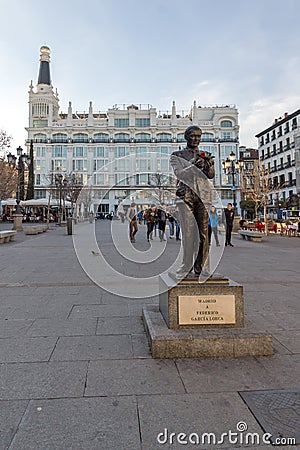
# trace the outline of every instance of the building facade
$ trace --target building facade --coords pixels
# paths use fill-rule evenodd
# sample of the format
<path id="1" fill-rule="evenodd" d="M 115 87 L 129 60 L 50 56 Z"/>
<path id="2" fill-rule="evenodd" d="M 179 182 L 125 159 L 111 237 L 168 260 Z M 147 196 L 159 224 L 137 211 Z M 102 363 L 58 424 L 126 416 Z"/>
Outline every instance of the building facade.
<path id="1" fill-rule="evenodd" d="M 272 189 L 269 195 L 269 207 L 276 206 L 281 203 L 288 205 L 297 202 L 297 186 L 296 177 L 297 169 L 296 164 L 297 148 L 297 128 L 300 123 L 300 109 L 291 114 L 285 113 L 283 117 L 276 118 L 272 125 L 256 135 L 258 139 L 258 148 L 260 161 L 269 172 L 272 182 Z"/>
<path id="2" fill-rule="evenodd" d="M 232 191 L 227 178 L 222 172 L 221 163 L 232 151 L 238 156 L 238 141 L 239 129 L 237 108 L 233 105 L 202 107 L 194 103 L 188 112 L 178 112 L 174 101 L 170 111 L 161 112 L 151 105 L 116 105 L 104 112 L 95 112 L 91 101 L 87 112 L 78 112 L 73 110 L 71 102 L 66 113 L 59 112 L 59 95 L 53 88 L 50 76 L 50 49 L 43 45 L 40 50 L 40 64 L 38 82 L 35 88 L 31 82 L 29 89 L 29 124 L 26 129 L 28 133 L 27 146 L 32 142 L 34 147 L 35 175 L 35 198 L 47 198 L 49 188 L 49 175 L 74 173 L 83 184 L 89 183 L 92 189 L 91 206 L 90 210 L 102 212 L 114 211 L 121 200 L 126 199 L 136 201 L 141 204 L 148 204 L 153 191 L 156 175 L 163 174 L 172 186 L 174 178 L 169 162 L 170 154 L 185 145 L 184 132 L 189 125 L 197 125 L 203 130 L 201 149 L 214 155 L 216 172 L 214 184 L 224 204 L 232 200 Z"/>

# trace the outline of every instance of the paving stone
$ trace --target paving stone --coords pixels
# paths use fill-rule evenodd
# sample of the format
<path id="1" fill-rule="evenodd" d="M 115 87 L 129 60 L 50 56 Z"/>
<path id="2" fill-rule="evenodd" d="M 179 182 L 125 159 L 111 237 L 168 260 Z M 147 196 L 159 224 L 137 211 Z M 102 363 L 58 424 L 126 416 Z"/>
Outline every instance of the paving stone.
<path id="1" fill-rule="evenodd" d="M 133 351 L 134 358 L 152 358 L 148 340 L 145 333 L 141 334 L 135 334 L 131 336 Z"/>
<path id="2" fill-rule="evenodd" d="M 89 317 L 125 317 L 129 315 L 128 307 L 127 304 L 113 305 L 108 305 L 91 304 L 87 305 L 74 305 L 74 306 L 68 318 Z"/>
<path id="3" fill-rule="evenodd" d="M 243 357 L 245 358 L 189 359 L 176 360 L 176 364 L 186 389 L 188 393 L 197 392 L 223 392 L 266 388 L 272 386 L 276 388 L 280 387 L 280 382 L 276 376 L 276 372 L 271 375 L 270 371 L 266 371 L 262 365 L 251 357 Z"/>
<path id="4" fill-rule="evenodd" d="M 105 335 L 100 336 L 64 337 L 59 338 L 58 342 L 51 359 L 54 360 L 63 360 L 67 361 L 82 360 L 113 359 L 129 358 L 133 357 L 130 336 L 126 335 L 113 335 L 109 336 Z"/>
<path id="5" fill-rule="evenodd" d="M 14 435 L 17 430 L 19 423 L 28 405 L 28 401 L 0 401 L 0 450 L 8 449 L 11 441 Z"/>
<path id="6" fill-rule="evenodd" d="M 113 334 L 133 334 L 142 333 L 144 330 L 142 319 L 138 317 L 107 317 L 105 318 L 99 318 L 98 321 L 96 334 L 106 335 Z"/>
<path id="7" fill-rule="evenodd" d="M 9 319 L 26 319 L 51 318 L 56 317 L 67 318 L 70 313 L 73 304 L 69 305 L 65 303 L 60 302 L 52 300 L 41 302 L 32 301 L 29 305 L 24 304 L 20 306 L 15 307 L 11 313 L 8 316 Z"/>
<path id="8" fill-rule="evenodd" d="M 171 393 L 180 393 L 185 391 L 179 376 L 174 361 L 141 359 L 137 360 L 131 360 L 91 361 L 89 365 L 85 395 L 88 396 L 102 396 L 152 394 Z"/>
<path id="9" fill-rule="evenodd" d="M 223 447 L 231 450 L 235 447 L 225 439 L 223 445 L 215 446 L 211 440 L 211 445 L 208 444 L 208 438 L 204 436 L 204 445 L 185 445 L 177 443 L 170 444 L 170 433 L 184 433 L 189 436 L 192 432 L 200 436 L 201 443 L 203 433 L 214 433 L 216 436 L 216 441 L 220 439 L 222 434 L 232 430 L 232 432 L 237 432 L 237 423 L 242 421 L 247 424 L 249 432 L 257 433 L 262 436 L 263 432 L 242 400 L 236 393 L 213 393 L 211 394 L 191 394 L 144 396 L 138 397 L 138 407 L 140 420 L 142 443 L 143 450 L 166 448 L 170 449 L 195 448 L 207 449 L 214 448 L 223 449 Z M 167 429 L 168 443 L 159 445 L 157 439 L 159 433 L 163 433 Z M 238 448 L 247 448 L 252 446 L 243 445 Z M 164 441 L 164 435 L 160 435 L 161 442 Z"/>
<path id="10" fill-rule="evenodd" d="M 78 397 L 83 395 L 87 370 L 87 362 L 83 361 L 77 362 L 62 362 L 1 364 L 0 367 L 0 399 L 22 399 L 45 398 L 70 397 Z"/>
<path id="11" fill-rule="evenodd" d="M 134 398 L 127 397 L 117 398 L 98 398 L 64 399 L 34 401 L 30 403 L 28 410 L 12 444 L 9 450 L 51 450 L 60 450 L 64 449 L 81 450 L 140 450 L 140 442 L 139 427 L 136 402 Z"/>
<path id="12" fill-rule="evenodd" d="M 0 338 L 15 337 L 22 335 L 24 335 L 33 322 L 28 320 L 10 320 L 6 319 L 8 320 L 0 320 Z"/>
<path id="13" fill-rule="evenodd" d="M 48 361 L 55 346 L 57 338 L 51 337 L 45 337 L 27 338 L 21 337 L 23 338 L 12 338 L 0 339 L 0 362 L 27 362 L 44 361 Z"/>
<path id="14" fill-rule="evenodd" d="M 272 386 L 272 384 L 268 384 L 268 389 L 278 389 L 282 388 L 291 389 L 300 389 L 300 379 L 299 375 L 300 371 L 300 354 L 290 355 L 284 355 L 278 354 L 271 357 L 255 357 L 261 364 L 269 374 L 276 374 L 280 381 L 280 386 Z"/>
<path id="15" fill-rule="evenodd" d="M 300 354 L 300 330 L 294 330 L 292 331 L 274 332 L 274 337 L 284 346 L 292 353 L 295 353 Z"/>
<path id="16" fill-rule="evenodd" d="M 97 318 L 89 318 L 87 319 L 81 318 L 79 319 L 38 319 L 33 322 L 31 327 L 27 331 L 27 336 L 64 336 L 95 335 L 96 328 L 97 324 Z M 1 324 L 0 329 L 1 331 Z"/>

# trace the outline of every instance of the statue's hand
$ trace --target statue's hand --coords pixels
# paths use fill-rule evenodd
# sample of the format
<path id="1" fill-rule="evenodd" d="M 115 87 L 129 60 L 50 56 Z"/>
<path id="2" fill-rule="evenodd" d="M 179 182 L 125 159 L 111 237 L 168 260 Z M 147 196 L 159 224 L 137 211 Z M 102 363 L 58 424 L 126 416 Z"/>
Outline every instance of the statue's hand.
<path id="1" fill-rule="evenodd" d="M 208 166 L 208 168 L 213 166 L 214 164 L 214 160 L 212 156 L 207 156 L 205 159 L 205 164 L 207 168 Z"/>
<path id="2" fill-rule="evenodd" d="M 194 161 L 194 165 L 198 168 L 203 169 L 205 164 L 205 163 L 204 159 L 200 157 L 201 158 L 199 158 Z"/>

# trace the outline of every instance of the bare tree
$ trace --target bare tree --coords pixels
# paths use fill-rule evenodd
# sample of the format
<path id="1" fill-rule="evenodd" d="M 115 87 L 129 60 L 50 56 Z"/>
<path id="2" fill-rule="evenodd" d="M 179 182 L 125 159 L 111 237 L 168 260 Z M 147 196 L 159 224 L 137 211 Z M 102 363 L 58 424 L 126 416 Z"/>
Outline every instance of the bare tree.
<path id="1" fill-rule="evenodd" d="M 253 169 L 249 171 L 242 169 L 241 174 L 241 180 L 240 184 L 242 193 L 244 200 L 253 201 L 255 206 L 255 216 L 257 217 L 259 208 L 263 208 L 263 212 L 265 227 L 265 234 L 268 234 L 267 215 L 267 208 L 269 196 L 275 190 L 279 188 L 279 186 L 273 184 L 270 174 L 270 169 L 264 166 L 260 160 L 257 165 Z"/>
<path id="2" fill-rule="evenodd" d="M 169 199 L 175 195 L 176 187 L 176 181 L 174 177 L 164 174 L 160 172 L 157 172 L 149 176 L 149 185 L 154 187 L 154 191 L 158 199 L 159 204 L 165 203 Z"/>
<path id="3" fill-rule="evenodd" d="M 18 183 L 18 172 L 16 168 L 12 165 L 11 165 L 5 160 L 5 156 L 6 152 L 10 146 L 11 141 L 12 137 L 7 134 L 4 130 L 0 130 L 0 199 L 6 199 L 12 196 L 16 192 Z"/>

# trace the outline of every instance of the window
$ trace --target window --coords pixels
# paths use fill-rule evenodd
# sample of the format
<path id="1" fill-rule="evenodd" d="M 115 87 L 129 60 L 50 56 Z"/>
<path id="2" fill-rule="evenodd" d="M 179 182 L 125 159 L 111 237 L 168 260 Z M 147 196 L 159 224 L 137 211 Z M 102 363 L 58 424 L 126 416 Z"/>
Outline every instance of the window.
<path id="1" fill-rule="evenodd" d="M 117 173 L 119 174 L 115 174 L 115 184 L 118 185 L 129 185 L 130 183 L 130 175 L 127 173 Z"/>
<path id="2" fill-rule="evenodd" d="M 109 135 L 104 133 L 99 133 L 95 134 L 93 138 L 94 142 L 108 142 L 109 140 Z"/>
<path id="3" fill-rule="evenodd" d="M 129 118 L 115 118 L 114 121 L 114 126 L 117 128 L 128 128 L 129 126 Z"/>
<path id="4" fill-rule="evenodd" d="M 130 140 L 130 135 L 125 133 L 119 133 L 115 134 L 114 138 L 115 142 L 129 142 Z"/>
<path id="5" fill-rule="evenodd" d="M 148 154 L 146 153 L 150 152 L 150 148 L 146 147 L 136 147 L 136 156 Z"/>
<path id="6" fill-rule="evenodd" d="M 87 147 L 74 147 L 73 150 L 73 157 L 87 157 Z"/>
<path id="7" fill-rule="evenodd" d="M 276 156 L 276 144 L 274 144 L 273 147 L 273 156 Z"/>
<path id="8" fill-rule="evenodd" d="M 224 120 L 220 122 L 222 123 L 220 124 L 222 128 L 226 128 L 231 127 L 233 126 L 232 121 L 228 120 Z"/>
<path id="9" fill-rule="evenodd" d="M 64 143 L 68 141 L 68 136 L 66 134 L 58 133 L 57 134 L 53 134 L 52 138 L 52 142 Z"/>
<path id="10" fill-rule="evenodd" d="M 148 159 L 140 159 L 136 160 L 136 170 L 139 171 L 150 171 L 151 169 L 151 161 Z"/>
<path id="11" fill-rule="evenodd" d="M 66 161 L 65 159 L 61 159 L 57 160 L 52 159 L 51 162 L 51 170 L 54 171 L 62 171 L 66 170 Z"/>
<path id="12" fill-rule="evenodd" d="M 226 199 L 224 200 L 228 199 L 226 200 L 232 199 L 233 194 L 232 193 L 231 191 L 227 190 L 222 190 L 221 193 L 221 199 Z"/>
<path id="13" fill-rule="evenodd" d="M 201 136 L 201 142 L 205 142 L 214 141 L 215 137 L 214 138 L 214 134 L 210 133 L 203 133 Z"/>
<path id="14" fill-rule="evenodd" d="M 41 167 L 40 162 L 40 160 L 36 159 L 38 160 L 35 160 L 35 170 L 40 171 L 40 165 Z"/>
<path id="15" fill-rule="evenodd" d="M 158 134 L 157 135 L 157 142 L 172 142 L 172 135 L 170 134 L 164 133 L 160 133 Z"/>
<path id="16" fill-rule="evenodd" d="M 83 142 L 87 143 L 88 141 L 88 135 L 83 133 L 78 133 L 73 135 L 73 142 L 78 143 Z"/>
<path id="17" fill-rule="evenodd" d="M 36 185 L 40 185 L 41 183 L 41 178 L 40 174 L 36 174 L 35 177 L 35 183 Z"/>
<path id="18" fill-rule="evenodd" d="M 139 133 L 135 135 L 136 142 L 150 142 L 151 140 L 151 135 L 147 133 Z"/>
<path id="19" fill-rule="evenodd" d="M 129 168 L 130 163 L 129 159 L 124 158 L 122 159 L 115 160 L 115 170 L 120 171 L 127 171 L 131 168 Z"/>
<path id="20" fill-rule="evenodd" d="M 77 160 L 73 160 L 73 171 L 86 171 L 87 169 L 87 160 L 79 159 Z"/>
<path id="21" fill-rule="evenodd" d="M 150 127 L 150 118 L 136 118 L 135 121 L 135 126 L 138 127 L 144 127 L 142 128 Z"/>
<path id="22" fill-rule="evenodd" d="M 48 105 L 45 103 L 39 103 L 32 105 L 32 115 L 35 116 L 44 117 L 48 115 L 49 113 L 49 105 Z"/>
<path id="23" fill-rule="evenodd" d="M 231 141 L 232 139 L 232 133 L 230 132 L 226 132 L 222 131 L 221 134 L 221 140 L 226 141 Z"/>
<path id="24" fill-rule="evenodd" d="M 136 184 L 139 185 L 149 185 L 149 174 L 137 174 L 136 177 Z"/>
<path id="25" fill-rule="evenodd" d="M 102 157 L 108 157 L 108 148 L 106 147 L 95 147 L 94 150 L 94 158 L 100 157 L 104 158 Z"/>
<path id="26" fill-rule="evenodd" d="M 157 149 L 157 154 L 162 155 L 169 155 L 171 153 L 172 149 L 170 147 L 166 146 L 158 146 Z"/>
<path id="27" fill-rule="evenodd" d="M 52 149 L 52 157 L 61 157 L 66 158 L 67 154 L 67 147 L 65 146 L 53 146 Z"/>
<path id="28" fill-rule="evenodd" d="M 97 185 L 108 185 L 109 178 L 107 173 L 104 173 L 100 174 L 95 174 L 94 177 L 94 184 Z"/>
<path id="29" fill-rule="evenodd" d="M 289 150 L 290 148 L 290 138 L 287 138 L 286 141 L 286 149 Z"/>
<path id="30" fill-rule="evenodd" d="M 47 142 L 47 138 L 46 134 L 44 134 L 38 133 L 40 134 L 35 134 L 33 137 L 34 142 L 46 143 Z"/>
<path id="31" fill-rule="evenodd" d="M 127 147 L 115 147 L 114 152 L 114 156 L 117 158 L 127 156 L 129 155 L 129 148 Z"/>
<path id="32" fill-rule="evenodd" d="M 169 159 L 161 159 L 157 160 L 157 170 L 160 172 L 166 172 L 170 170 L 169 163 Z"/>
<path id="33" fill-rule="evenodd" d="M 34 192 L 34 197 L 35 199 L 39 199 L 46 198 L 46 190 L 39 189 L 35 189 Z"/>
<path id="34" fill-rule="evenodd" d="M 177 135 L 177 141 L 180 142 L 184 142 L 186 141 L 184 135 L 184 133 L 181 133 Z"/>
<path id="35" fill-rule="evenodd" d="M 36 147 L 35 150 L 35 156 L 38 157 L 45 157 L 46 155 L 46 147 Z"/>
<path id="36" fill-rule="evenodd" d="M 95 171 L 97 171 L 103 169 L 103 167 L 107 165 L 108 163 L 108 159 L 96 159 L 98 160 L 94 160 L 94 166 L 93 164 L 94 170 Z"/>

